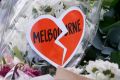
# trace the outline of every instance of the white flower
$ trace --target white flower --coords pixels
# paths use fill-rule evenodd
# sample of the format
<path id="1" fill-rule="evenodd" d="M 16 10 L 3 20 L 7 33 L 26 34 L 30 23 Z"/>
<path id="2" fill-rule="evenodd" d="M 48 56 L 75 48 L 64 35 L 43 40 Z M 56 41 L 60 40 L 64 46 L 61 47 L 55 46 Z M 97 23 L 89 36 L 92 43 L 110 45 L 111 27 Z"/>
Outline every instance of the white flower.
<path id="1" fill-rule="evenodd" d="M 89 61 L 89 63 L 86 67 L 86 70 L 87 72 L 92 74 L 94 72 L 92 71 L 94 67 L 95 68 L 96 68 L 96 64 L 92 61 Z"/>
<path id="2" fill-rule="evenodd" d="M 93 80 L 95 80 L 96 76 L 91 74 L 87 74 L 89 75 L 84 75 L 84 76 Z"/>
<path id="3" fill-rule="evenodd" d="M 88 72 L 90 77 L 92 76 L 93 78 L 97 78 L 97 80 L 119 80 L 120 78 L 120 70 L 117 64 L 109 62 L 110 61 L 97 60 L 95 61 L 89 61 L 89 63 L 86 67 L 86 71 Z"/>
<path id="4" fill-rule="evenodd" d="M 106 70 L 106 68 L 103 64 L 103 61 L 101 60 L 96 60 L 95 62 L 93 61 L 89 61 L 89 63 L 86 67 L 87 72 L 92 73 L 94 73 L 99 70 L 101 72 L 104 70 Z"/>
<path id="5" fill-rule="evenodd" d="M 115 76 L 115 80 L 120 80 L 120 69 L 118 69 L 118 70 L 114 72 Z"/>
<path id="6" fill-rule="evenodd" d="M 84 70 L 79 68 L 71 67 L 67 67 L 66 69 L 77 74 L 79 74 L 83 72 Z"/>
<path id="7" fill-rule="evenodd" d="M 89 74 L 84 76 L 93 80 L 109 80 L 108 76 L 106 76 L 102 73 L 100 72 L 95 73 L 97 74 Z"/>
<path id="8" fill-rule="evenodd" d="M 109 77 L 104 75 L 103 73 L 99 72 L 98 72 L 96 76 L 96 80 L 109 80 Z"/>

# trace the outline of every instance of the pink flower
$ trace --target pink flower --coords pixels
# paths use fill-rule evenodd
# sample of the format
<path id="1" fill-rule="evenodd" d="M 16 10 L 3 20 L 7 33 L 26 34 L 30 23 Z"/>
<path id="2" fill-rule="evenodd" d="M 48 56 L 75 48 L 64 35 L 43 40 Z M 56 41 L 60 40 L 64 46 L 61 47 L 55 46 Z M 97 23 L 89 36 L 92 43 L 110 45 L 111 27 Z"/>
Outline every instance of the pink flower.
<path id="1" fill-rule="evenodd" d="M 34 77 L 42 75 L 42 72 L 40 70 L 31 68 L 27 65 L 25 65 L 25 67 L 23 71 L 25 71 L 23 72 L 29 75 L 29 76 Z"/>
<path id="2" fill-rule="evenodd" d="M 3 67 L 1 67 L 0 72 L 0 76 L 5 77 L 5 76 L 11 69 L 9 65 L 3 65 Z"/>

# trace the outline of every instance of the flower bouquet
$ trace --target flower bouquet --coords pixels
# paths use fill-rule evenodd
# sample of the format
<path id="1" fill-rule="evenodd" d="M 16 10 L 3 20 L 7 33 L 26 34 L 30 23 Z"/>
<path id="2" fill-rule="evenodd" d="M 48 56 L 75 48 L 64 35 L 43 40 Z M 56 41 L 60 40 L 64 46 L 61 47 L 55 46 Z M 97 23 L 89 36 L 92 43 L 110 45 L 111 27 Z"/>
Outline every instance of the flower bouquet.
<path id="1" fill-rule="evenodd" d="M 84 55 L 84 52 L 87 47 L 92 41 L 95 36 L 96 32 L 98 28 L 99 18 L 102 1 L 100 0 L 99 1 L 95 0 L 87 0 L 89 1 L 83 0 L 5 0 L 1 0 L 0 7 L 0 25 L 1 23 L 0 32 L 0 56 L 1 68 L 0 75 L 1 73 L 1 78 L 2 80 L 4 76 L 6 80 L 18 80 L 28 79 L 29 80 L 35 77 L 47 74 L 56 75 L 57 76 L 56 70 L 58 66 L 64 67 L 65 68 L 75 66 L 77 66 L 81 60 Z M 59 74 L 59 70 L 58 68 L 58 72 Z"/>

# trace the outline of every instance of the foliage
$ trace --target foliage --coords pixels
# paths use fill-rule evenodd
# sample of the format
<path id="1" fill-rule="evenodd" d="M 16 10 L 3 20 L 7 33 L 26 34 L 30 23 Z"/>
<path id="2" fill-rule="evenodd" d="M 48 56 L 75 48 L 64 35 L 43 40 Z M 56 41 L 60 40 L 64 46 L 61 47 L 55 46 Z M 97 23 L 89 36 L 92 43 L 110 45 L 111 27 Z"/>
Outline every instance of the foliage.
<path id="1" fill-rule="evenodd" d="M 102 6 L 104 7 L 102 7 L 105 12 L 103 16 L 103 20 L 101 20 L 99 25 L 99 29 L 94 40 L 93 41 L 93 42 L 89 48 L 87 49 L 85 53 L 86 55 L 83 60 L 82 59 L 81 65 L 85 65 L 86 63 L 83 62 L 86 61 L 98 59 L 108 60 L 112 62 L 114 62 L 120 65 L 120 8 L 119 10 L 120 6 L 120 0 L 103 0 L 103 4 Z"/>

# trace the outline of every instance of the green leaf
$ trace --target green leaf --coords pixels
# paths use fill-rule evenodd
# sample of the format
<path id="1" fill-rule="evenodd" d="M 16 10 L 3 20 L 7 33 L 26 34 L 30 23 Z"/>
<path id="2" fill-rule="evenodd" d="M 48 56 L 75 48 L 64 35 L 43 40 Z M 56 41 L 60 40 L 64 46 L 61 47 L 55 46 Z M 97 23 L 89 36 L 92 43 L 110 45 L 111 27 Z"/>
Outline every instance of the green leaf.
<path id="1" fill-rule="evenodd" d="M 111 7 L 110 11 L 106 12 L 104 15 L 104 20 L 102 21 L 100 21 L 100 28 L 104 30 L 104 28 L 108 27 L 113 24 L 116 23 L 115 12 L 116 11 L 112 8 Z"/>
<path id="2" fill-rule="evenodd" d="M 114 0 L 103 0 L 103 6 L 110 6 L 111 4 Z"/>
<path id="3" fill-rule="evenodd" d="M 115 7 L 116 5 L 119 1 L 120 0 L 113 0 L 111 4 L 111 7 Z"/>
<path id="4" fill-rule="evenodd" d="M 13 49 L 14 55 L 15 56 L 23 62 L 24 60 L 24 58 L 21 51 L 15 46 Z"/>
<path id="5" fill-rule="evenodd" d="M 5 58 L 3 56 L 2 58 L 3 64 L 6 64 Z"/>
<path id="6" fill-rule="evenodd" d="M 119 0 L 103 0 L 103 6 L 106 7 L 106 6 L 113 7 L 117 4 Z"/>
<path id="7" fill-rule="evenodd" d="M 87 63 L 83 61 L 86 61 L 88 62 L 90 60 L 95 60 L 97 56 L 96 53 L 97 53 L 96 49 L 92 46 L 90 47 L 88 47 L 85 52 L 85 56 L 84 57 L 80 63 L 81 66 L 83 66 L 87 64 Z"/>
<path id="8" fill-rule="evenodd" d="M 117 63 L 119 66 L 120 68 L 120 51 L 115 51 L 117 52 L 112 52 L 110 58 L 111 62 Z"/>
<path id="9" fill-rule="evenodd" d="M 115 23 L 102 29 L 104 33 L 105 32 L 106 33 L 114 28 L 119 27 L 120 27 L 120 21 L 119 21 Z"/>
<path id="10" fill-rule="evenodd" d="M 104 31 L 102 32 L 106 32 L 106 34 L 109 30 L 105 28 L 109 28 L 108 27 L 116 22 L 115 19 L 111 18 L 105 18 L 105 20 L 104 21 L 100 21 L 100 28 Z"/>
<path id="11" fill-rule="evenodd" d="M 109 30 L 107 36 L 105 43 L 107 45 L 111 46 L 113 48 L 118 50 L 119 49 L 120 37 L 120 21 L 118 22 L 117 23 L 112 25 L 113 26 L 109 26 L 106 30 Z"/>

